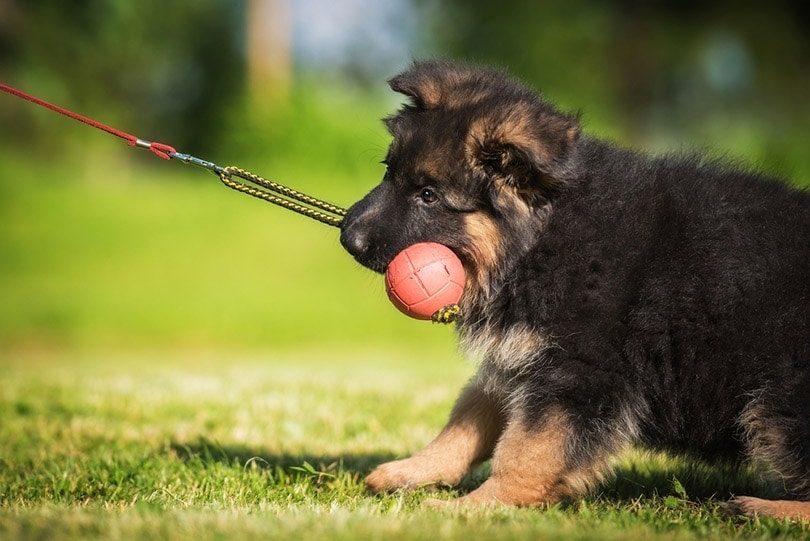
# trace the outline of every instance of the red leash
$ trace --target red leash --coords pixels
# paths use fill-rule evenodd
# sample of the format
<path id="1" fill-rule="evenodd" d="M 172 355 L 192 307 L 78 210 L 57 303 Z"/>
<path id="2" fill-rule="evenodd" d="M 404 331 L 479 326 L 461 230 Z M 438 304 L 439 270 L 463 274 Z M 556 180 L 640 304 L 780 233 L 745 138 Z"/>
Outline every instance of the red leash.
<path id="1" fill-rule="evenodd" d="M 126 140 L 130 146 L 136 146 L 148 149 L 161 158 L 168 160 L 172 158 L 172 154 L 177 154 L 176 150 L 169 145 L 147 141 L 84 116 L 68 110 L 46 101 L 4 84 L 0 82 L 0 90 L 56 112 L 89 125 Z"/>
<path id="2" fill-rule="evenodd" d="M 236 167 L 222 167 L 212 162 L 188 154 L 178 153 L 173 146 L 145 140 L 43 100 L 4 84 L 0 82 L 0 90 L 76 120 L 126 140 L 129 145 L 148 149 L 159 157 L 168 160 L 174 159 L 209 170 L 218 176 L 227 187 L 288 209 L 334 227 L 340 227 L 346 212 L 344 208 L 310 196 Z M 236 181 L 232 177 L 239 177 L 265 190 Z"/>

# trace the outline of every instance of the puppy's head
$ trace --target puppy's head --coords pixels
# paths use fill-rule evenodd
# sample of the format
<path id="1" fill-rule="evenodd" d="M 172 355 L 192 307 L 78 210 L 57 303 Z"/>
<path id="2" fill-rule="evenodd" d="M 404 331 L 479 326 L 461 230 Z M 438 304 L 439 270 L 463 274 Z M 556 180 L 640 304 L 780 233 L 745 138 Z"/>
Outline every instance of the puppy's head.
<path id="1" fill-rule="evenodd" d="M 487 288 L 502 268 L 532 245 L 546 220 L 554 195 L 570 175 L 573 149 L 579 134 L 578 117 L 561 113 L 534 92 L 497 71 L 457 66 L 441 62 L 416 63 L 412 68 L 389 81 L 391 88 L 411 98 L 396 115 L 384 119 L 393 139 L 384 162 L 388 169 L 381 183 L 350 209 L 342 225 L 341 243 L 362 264 L 381 273 L 397 253 L 415 242 L 436 242 L 448 246 L 461 258 L 468 275 L 468 289 Z"/>

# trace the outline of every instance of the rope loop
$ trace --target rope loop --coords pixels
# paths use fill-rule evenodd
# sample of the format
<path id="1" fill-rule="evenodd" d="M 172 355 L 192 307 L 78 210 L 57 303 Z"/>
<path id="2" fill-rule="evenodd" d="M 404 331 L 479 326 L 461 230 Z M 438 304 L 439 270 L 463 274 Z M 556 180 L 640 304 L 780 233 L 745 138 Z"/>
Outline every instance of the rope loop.
<path id="1" fill-rule="evenodd" d="M 217 172 L 222 183 L 226 186 L 240 192 L 266 201 L 334 227 L 340 227 L 346 212 L 344 208 L 302 193 L 275 182 L 266 179 L 243 169 L 233 166 L 228 166 Z M 234 175 L 268 191 L 234 180 Z"/>

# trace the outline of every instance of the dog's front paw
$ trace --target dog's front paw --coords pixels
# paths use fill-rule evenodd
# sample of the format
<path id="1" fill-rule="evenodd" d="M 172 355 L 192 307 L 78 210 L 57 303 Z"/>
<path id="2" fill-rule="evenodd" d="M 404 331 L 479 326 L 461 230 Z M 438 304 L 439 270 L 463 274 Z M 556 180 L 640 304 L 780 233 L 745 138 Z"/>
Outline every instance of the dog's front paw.
<path id="1" fill-rule="evenodd" d="M 365 480 L 367 488 L 374 493 L 380 493 L 391 492 L 402 489 L 413 490 L 433 486 L 440 483 L 444 484 L 445 480 L 430 468 L 430 464 L 411 456 L 411 458 L 385 463 L 379 466 L 367 476 Z"/>

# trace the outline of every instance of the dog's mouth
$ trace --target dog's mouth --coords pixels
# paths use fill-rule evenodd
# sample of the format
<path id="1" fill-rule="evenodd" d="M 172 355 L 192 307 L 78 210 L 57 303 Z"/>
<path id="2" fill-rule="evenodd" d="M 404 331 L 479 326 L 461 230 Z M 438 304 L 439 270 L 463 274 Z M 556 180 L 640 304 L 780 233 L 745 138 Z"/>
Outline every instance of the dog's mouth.
<path id="1" fill-rule="evenodd" d="M 345 220 L 341 232 L 340 241 L 345 250 L 361 265 L 377 273 L 383 273 L 399 251 L 396 247 L 392 246 L 385 242 L 377 242 L 365 228 L 356 226 L 352 220 Z"/>
<path id="2" fill-rule="evenodd" d="M 354 256 L 355 260 L 365 267 L 377 273 L 384 274 L 396 256 L 405 246 L 400 249 L 389 250 L 388 246 L 384 246 L 372 251 L 375 253 L 362 257 Z"/>
<path id="3" fill-rule="evenodd" d="M 365 267 L 375 272 L 380 274 L 384 274 L 387 270 L 393 258 L 384 261 L 380 260 L 380 261 L 373 260 L 368 262 L 355 257 L 358 262 Z"/>
<path id="4" fill-rule="evenodd" d="M 383 255 L 384 247 L 377 247 L 369 243 L 366 238 L 352 233 L 344 229 L 341 234 L 340 241 L 345 250 L 361 265 L 377 273 L 384 273 L 396 254 L 387 255 Z"/>

